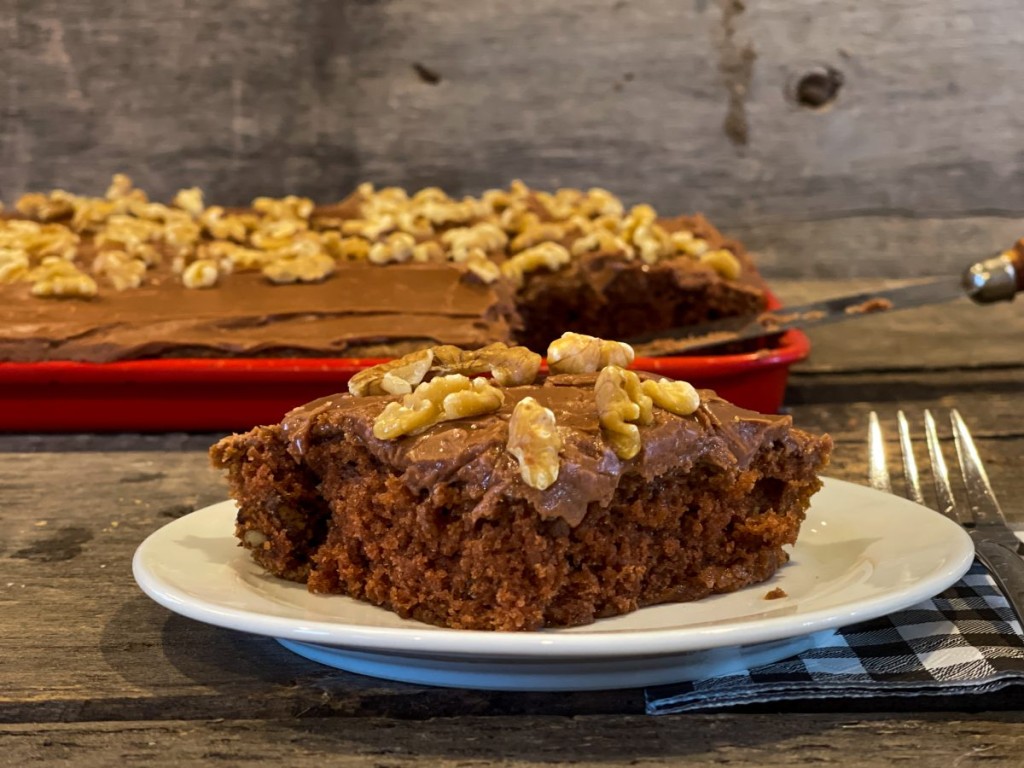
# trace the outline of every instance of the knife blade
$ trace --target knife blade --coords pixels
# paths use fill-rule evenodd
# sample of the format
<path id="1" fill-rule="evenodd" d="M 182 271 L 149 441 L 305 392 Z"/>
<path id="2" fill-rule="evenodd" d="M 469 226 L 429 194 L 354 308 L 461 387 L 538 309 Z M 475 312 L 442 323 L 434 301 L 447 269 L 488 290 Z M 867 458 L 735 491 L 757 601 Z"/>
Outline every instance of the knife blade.
<path id="1" fill-rule="evenodd" d="M 839 322 L 882 311 L 889 312 L 948 302 L 967 297 L 978 303 L 1012 300 L 1017 291 L 1024 290 L 1024 265 L 1020 254 L 1010 251 L 1001 255 L 972 265 L 960 276 L 940 276 L 898 287 L 831 298 L 802 305 L 695 325 L 679 327 L 640 335 L 624 340 L 634 347 L 639 356 L 654 356 L 674 354 L 755 339 L 772 337 L 794 328 L 807 328 Z"/>

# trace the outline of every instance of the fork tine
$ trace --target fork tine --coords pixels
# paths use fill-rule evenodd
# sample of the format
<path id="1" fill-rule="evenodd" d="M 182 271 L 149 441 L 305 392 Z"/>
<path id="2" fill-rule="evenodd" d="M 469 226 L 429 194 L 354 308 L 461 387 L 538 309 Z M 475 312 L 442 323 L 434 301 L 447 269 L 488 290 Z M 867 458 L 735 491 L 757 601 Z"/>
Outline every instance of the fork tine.
<path id="1" fill-rule="evenodd" d="M 1005 522 L 1002 512 L 996 499 L 986 472 L 966 424 L 956 409 L 952 409 L 950 415 L 958 457 L 966 488 L 969 504 L 975 523 Z"/>
<path id="2" fill-rule="evenodd" d="M 869 413 L 869 480 L 871 487 L 891 494 L 892 488 L 886 462 L 884 442 L 877 414 L 873 411 Z"/>
<path id="3" fill-rule="evenodd" d="M 906 484 L 905 493 L 908 499 L 912 500 L 921 505 L 925 504 L 916 462 L 914 455 L 909 426 L 907 419 L 903 411 L 899 410 L 897 414 L 897 419 Z"/>
<path id="4" fill-rule="evenodd" d="M 947 466 L 941 449 L 941 445 L 938 437 L 935 419 L 929 410 L 924 410 L 924 417 L 927 442 L 938 503 L 938 508 L 941 513 L 954 519 L 961 524 L 965 522 L 964 518 L 956 504 L 954 498 Z"/>

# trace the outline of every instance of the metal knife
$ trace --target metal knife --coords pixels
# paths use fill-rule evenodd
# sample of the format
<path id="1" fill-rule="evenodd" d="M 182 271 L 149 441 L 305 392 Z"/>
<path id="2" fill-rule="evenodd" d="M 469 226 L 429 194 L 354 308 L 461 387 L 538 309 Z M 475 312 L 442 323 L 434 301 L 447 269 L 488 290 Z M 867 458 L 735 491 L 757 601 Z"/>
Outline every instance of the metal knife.
<path id="1" fill-rule="evenodd" d="M 960 276 L 942 276 L 891 289 L 854 294 L 765 312 L 755 316 L 743 316 L 697 325 L 679 327 L 640 335 L 625 341 L 637 348 L 638 355 L 651 356 L 668 355 L 754 339 L 774 336 L 794 328 L 806 328 L 838 322 L 882 311 L 893 311 L 952 301 L 966 296 L 980 304 L 1012 300 L 1018 291 L 1024 291 L 1024 255 L 1012 250 L 972 265 Z"/>

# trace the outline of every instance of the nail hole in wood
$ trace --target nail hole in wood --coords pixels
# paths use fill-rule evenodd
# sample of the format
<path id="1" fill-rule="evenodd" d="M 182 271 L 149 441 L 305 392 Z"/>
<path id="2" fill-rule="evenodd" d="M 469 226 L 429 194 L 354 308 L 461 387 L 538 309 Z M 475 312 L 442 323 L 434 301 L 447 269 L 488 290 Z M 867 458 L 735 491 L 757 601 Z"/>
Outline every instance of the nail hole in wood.
<path id="1" fill-rule="evenodd" d="M 843 74 L 835 68 L 826 66 L 813 70 L 802 75 L 796 83 L 793 93 L 794 100 L 802 106 L 811 109 L 820 109 L 829 105 L 835 101 L 844 82 Z"/>
<path id="2" fill-rule="evenodd" d="M 416 61 L 412 66 L 418 77 L 425 83 L 432 85 L 436 85 L 440 83 L 442 79 L 441 75 L 435 71 Z"/>

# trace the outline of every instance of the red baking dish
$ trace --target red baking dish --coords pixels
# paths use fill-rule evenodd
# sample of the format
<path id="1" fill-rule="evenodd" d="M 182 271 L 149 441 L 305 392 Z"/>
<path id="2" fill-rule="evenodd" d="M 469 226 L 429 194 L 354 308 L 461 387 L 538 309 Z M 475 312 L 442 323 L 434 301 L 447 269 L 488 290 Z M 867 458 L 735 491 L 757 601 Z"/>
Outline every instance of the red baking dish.
<path id="1" fill-rule="evenodd" d="M 381 360 L 351 359 L 162 359 L 95 364 L 74 362 L 0 363 L 0 430 L 21 432 L 208 431 L 244 430 L 258 424 L 278 422 L 287 410 L 312 399 L 343 390 L 350 375 Z M 660 373 L 712 389 L 738 405 L 765 412 L 777 411 L 782 402 L 790 365 L 808 356 L 810 345 L 806 335 L 791 330 L 767 348 L 750 353 L 710 356 L 638 358 L 632 367 Z"/>

